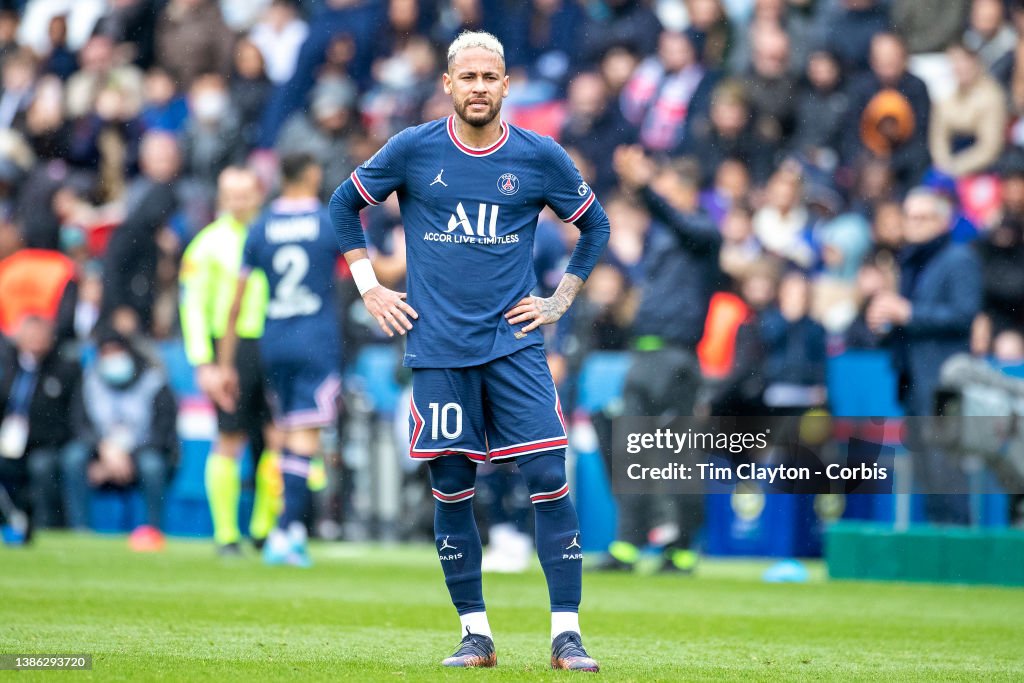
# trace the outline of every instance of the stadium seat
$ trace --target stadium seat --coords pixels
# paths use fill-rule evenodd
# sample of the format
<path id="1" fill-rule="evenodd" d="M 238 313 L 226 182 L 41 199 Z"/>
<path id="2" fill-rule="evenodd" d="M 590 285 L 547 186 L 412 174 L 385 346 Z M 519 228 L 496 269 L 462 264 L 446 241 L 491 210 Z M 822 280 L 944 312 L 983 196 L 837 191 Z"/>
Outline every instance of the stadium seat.
<path id="1" fill-rule="evenodd" d="M 882 351 L 849 351 L 838 356 L 830 358 L 827 365 L 827 382 L 830 406 L 834 415 L 844 417 L 893 417 L 902 415 L 903 411 L 897 400 L 897 379 L 893 371 L 889 354 Z"/>
<path id="2" fill-rule="evenodd" d="M 369 398 L 375 411 L 386 414 L 392 414 L 402 390 L 396 379 L 396 371 L 399 361 L 394 347 L 387 345 L 368 345 L 361 350 L 356 359 L 351 375 L 357 388 L 361 389 Z"/>
<path id="3" fill-rule="evenodd" d="M 621 397 L 629 364 L 629 354 L 624 352 L 596 352 L 588 355 L 581 369 L 578 384 L 578 406 L 583 410 L 590 413 L 600 410 L 613 401 Z"/>

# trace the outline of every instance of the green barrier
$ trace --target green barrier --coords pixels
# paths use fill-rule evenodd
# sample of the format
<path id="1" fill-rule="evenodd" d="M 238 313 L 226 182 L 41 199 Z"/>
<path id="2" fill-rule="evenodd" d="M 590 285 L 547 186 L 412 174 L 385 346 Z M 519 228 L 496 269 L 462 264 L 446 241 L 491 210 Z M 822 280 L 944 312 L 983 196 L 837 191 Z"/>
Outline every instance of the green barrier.
<path id="1" fill-rule="evenodd" d="M 921 526 L 898 532 L 888 525 L 846 522 L 838 522 L 825 529 L 825 556 L 830 578 L 842 579 L 916 581 L 942 583 L 1011 585 L 1024 587 L 1024 532 L 1004 529 L 976 529 Z"/>

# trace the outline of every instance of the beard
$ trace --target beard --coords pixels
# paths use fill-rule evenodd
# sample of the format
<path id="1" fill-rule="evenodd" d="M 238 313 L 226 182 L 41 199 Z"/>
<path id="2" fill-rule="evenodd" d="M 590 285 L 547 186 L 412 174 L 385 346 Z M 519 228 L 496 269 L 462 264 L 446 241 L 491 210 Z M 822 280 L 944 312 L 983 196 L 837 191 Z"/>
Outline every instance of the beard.
<path id="1" fill-rule="evenodd" d="M 456 113 L 466 123 L 474 127 L 481 128 L 486 126 L 491 123 L 500 112 L 501 106 L 500 98 L 496 104 L 489 104 L 487 111 L 483 112 L 474 112 L 469 110 L 471 98 L 467 98 L 461 102 L 453 102 Z"/>

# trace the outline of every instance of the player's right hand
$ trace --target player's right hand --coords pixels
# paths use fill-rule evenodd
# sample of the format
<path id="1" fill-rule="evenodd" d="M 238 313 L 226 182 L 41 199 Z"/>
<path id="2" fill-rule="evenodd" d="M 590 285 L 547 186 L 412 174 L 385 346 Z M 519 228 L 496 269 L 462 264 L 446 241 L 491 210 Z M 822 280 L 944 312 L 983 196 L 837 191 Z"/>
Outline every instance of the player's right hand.
<path id="1" fill-rule="evenodd" d="M 198 366 L 196 369 L 196 382 L 199 388 L 204 394 L 212 399 L 213 395 L 217 390 L 221 379 L 218 367 L 212 363 L 207 363 Z"/>
<path id="2" fill-rule="evenodd" d="M 236 410 L 239 393 L 239 382 L 237 370 L 233 367 L 222 366 L 218 366 L 219 380 L 210 396 L 220 409 L 228 413 L 232 413 Z"/>
<path id="3" fill-rule="evenodd" d="M 405 301 L 407 294 L 403 292 L 397 292 L 379 285 L 365 292 L 362 298 L 367 309 L 376 320 L 384 333 L 389 337 L 393 337 L 395 332 L 401 335 L 412 329 L 412 324 L 409 318 L 418 319 L 418 313 Z"/>

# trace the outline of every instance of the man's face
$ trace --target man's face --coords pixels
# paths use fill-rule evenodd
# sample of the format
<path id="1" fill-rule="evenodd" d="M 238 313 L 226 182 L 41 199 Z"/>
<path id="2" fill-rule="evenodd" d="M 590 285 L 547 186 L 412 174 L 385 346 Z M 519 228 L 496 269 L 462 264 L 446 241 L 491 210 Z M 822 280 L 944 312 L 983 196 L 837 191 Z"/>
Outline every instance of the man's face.
<path id="1" fill-rule="evenodd" d="M 948 227 L 938 209 L 937 201 L 927 196 L 917 196 L 908 198 L 904 204 L 904 213 L 903 236 L 908 243 L 922 243 L 930 241 L 944 232 Z"/>
<path id="2" fill-rule="evenodd" d="M 21 323 L 16 334 L 16 344 L 19 351 L 30 355 L 39 360 L 46 356 L 53 347 L 54 339 L 54 326 L 52 322 L 35 316 L 28 316 Z"/>
<path id="3" fill-rule="evenodd" d="M 659 38 L 658 57 L 667 72 L 676 73 L 692 65 L 697 59 L 692 45 L 687 37 L 680 33 L 671 31 L 664 31 Z"/>
<path id="4" fill-rule="evenodd" d="M 247 172 L 241 172 L 234 170 L 229 170 L 222 175 L 220 183 L 220 200 L 223 210 L 242 222 L 248 222 L 257 214 L 262 202 L 262 193 L 255 175 Z"/>
<path id="5" fill-rule="evenodd" d="M 451 95 L 456 114 L 468 124 L 477 127 L 484 127 L 496 118 L 500 112 L 503 98 L 507 96 L 509 91 L 509 81 L 503 61 L 497 54 L 483 48 L 475 47 L 462 50 L 453 61 L 448 72 L 443 75 L 443 85 L 445 93 Z"/>
<path id="6" fill-rule="evenodd" d="M 1005 212 L 1011 214 L 1024 215 L 1024 176 L 1014 175 L 1003 179 L 1001 186 L 1002 203 Z"/>
<path id="7" fill-rule="evenodd" d="M 605 85 L 600 77 L 594 74 L 582 74 L 572 81 L 569 90 L 568 97 L 570 110 L 575 114 L 582 117 L 589 118 L 598 116 L 605 109 L 607 95 Z"/>
<path id="8" fill-rule="evenodd" d="M 165 134 L 152 134 L 151 138 L 144 139 L 140 153 L 140 165 L 146 175 L 156 183 L 167 183 L 174 179 L 180 169 L 181 158 L 177 144 L 173 137 Z"/>
<path id="9" fill-rule="evenodd" d="M 970 27 L 983 36 L 989 37 L 995 34 L 1003 22 L 1004 14 L 1004 6 L 1000 0 L 975 0 L 971 6 L 970 19 Z"/>
<path id="10" fill-rule="evenodd" d="M 872 70 L 883 84 L 894 84 L 902 77 L 906 69 L 906 54 L 904 48 L 897 40 L 890 36 L 878 36 L 872 43 L 870 57 L 870 62 Z"/>

